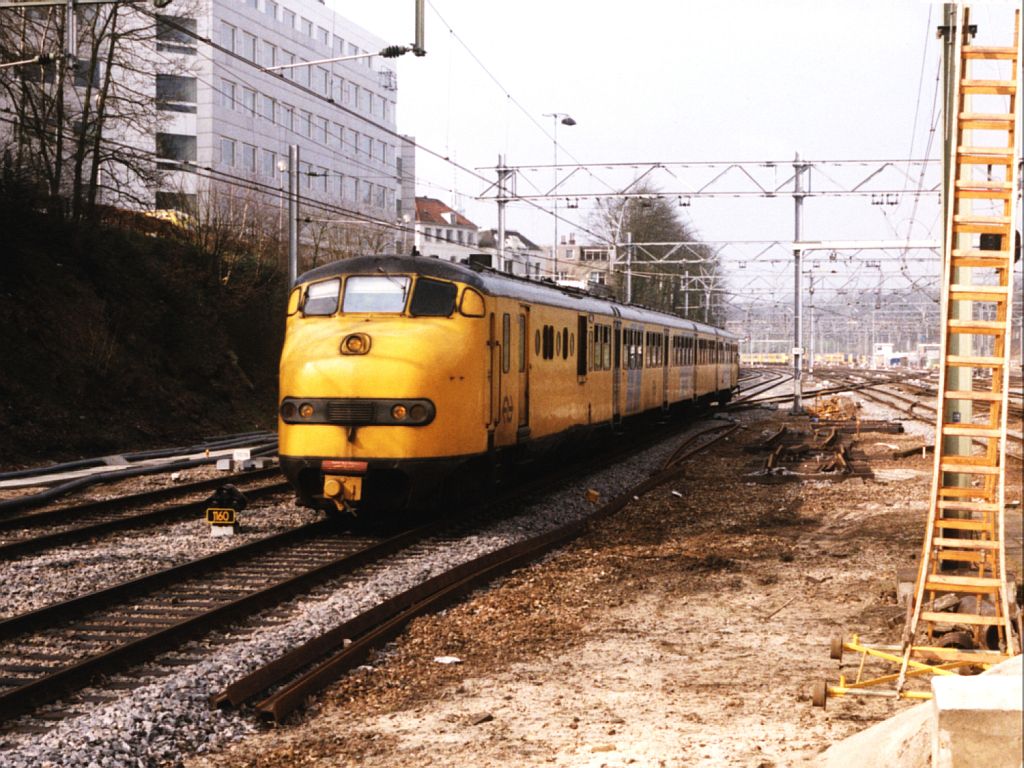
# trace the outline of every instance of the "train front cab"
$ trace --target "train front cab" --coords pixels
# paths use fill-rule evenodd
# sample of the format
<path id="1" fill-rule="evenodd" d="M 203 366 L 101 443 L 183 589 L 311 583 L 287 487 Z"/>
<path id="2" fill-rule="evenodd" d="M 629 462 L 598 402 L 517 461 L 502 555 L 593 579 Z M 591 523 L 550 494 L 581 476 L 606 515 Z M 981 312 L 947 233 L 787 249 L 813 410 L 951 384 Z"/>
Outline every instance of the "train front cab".
<path id="1" fill-rule="evenodd" d="M 437 478 L 448 477 L 471 457 L 487 454 L 484 422 L 495 409 L 486 396 L 487 312 L 483 293 L 465 284 L 414 273 L 340 271 L 298 286 L 292 293 L 280 369 L 279 451 L 282 467 L 303 505 L 354 510 L 367 505 L 387 511 L 422 502 L 432 493 Z"/>

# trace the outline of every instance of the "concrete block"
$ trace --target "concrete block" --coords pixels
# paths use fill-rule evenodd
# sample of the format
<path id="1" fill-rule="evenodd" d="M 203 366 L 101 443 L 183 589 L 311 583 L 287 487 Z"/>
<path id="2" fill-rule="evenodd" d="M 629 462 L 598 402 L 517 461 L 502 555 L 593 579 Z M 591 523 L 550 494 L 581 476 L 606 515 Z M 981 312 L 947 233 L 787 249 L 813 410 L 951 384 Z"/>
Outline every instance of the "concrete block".
<path id="1" fill-rule="evenodd" d="M 232 459 L 237 462 L 245 461 L 251 458 L 251 449 L 247 448 L 241 448 L 239 449 L 234 449 L 232 452 Z"/>
<path id="2" fill-rule="evenodd" d="M 229 458 L 222 458 L 217 460 L 216 465 L 216 469 L 222 471 L 228 471 L 232 470 L 233 466 L 233 461 Z"/>
<path id="3" fill-rule="evenodd" d="M 936 676 L 932 681 L 932 764 L 933 768 L 1020 768 L 1022 753 L 1022 701 L 1024 694 L 1021 677 L 996 675 L 958 676 Z"/>

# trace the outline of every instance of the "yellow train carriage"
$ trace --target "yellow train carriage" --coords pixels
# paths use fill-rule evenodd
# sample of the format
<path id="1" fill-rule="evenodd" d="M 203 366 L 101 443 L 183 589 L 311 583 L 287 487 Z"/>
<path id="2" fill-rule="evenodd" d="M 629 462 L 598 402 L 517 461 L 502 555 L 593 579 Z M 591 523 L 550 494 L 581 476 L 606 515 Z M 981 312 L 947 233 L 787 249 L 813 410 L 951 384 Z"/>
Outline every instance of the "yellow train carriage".
<path id="1" fill-rule="evenodd" d="M 716 329 L 647 310 L 496 273 L 478 271 L 433 259 L 406 257 L 363 257 L 321 267 L 301 276 L 291 296 L 280 374 L 279 449 L 282 466 L 303 504 L 320 507 L 395 509 L 424 502 L 445 481 L 457 482 L 473 470 L 486 472 L 503 461 L 541 450 L 598 426 L 615 425 L 630 417 L 691 402 L 727 399 L 738 378 L 734 338 Z"/>

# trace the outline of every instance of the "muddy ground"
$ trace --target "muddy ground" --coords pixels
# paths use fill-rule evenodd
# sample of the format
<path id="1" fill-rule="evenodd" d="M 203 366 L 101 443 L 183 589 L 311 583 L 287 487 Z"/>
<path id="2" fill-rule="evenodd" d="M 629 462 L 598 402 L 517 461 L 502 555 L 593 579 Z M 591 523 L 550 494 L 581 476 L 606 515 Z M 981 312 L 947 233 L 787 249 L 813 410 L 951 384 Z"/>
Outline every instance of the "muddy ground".
<path id="1" fill-rule="evenodd" d="M 756 474 L 765 456 L 746 450 L 784 423 L 806 430 L 809 424 L 778 411 L 759 410 L 738 414 L 746 427 L 701 459 L 688 461 L 678 480 L 646 495 L 568 547 L 440 615 L 422 618 L 368 665 L 335 684 L 293 722 L 189 763 L 192 768 L 215 766 L 744 766 L 762 768 L 803 763 L 831 744 L 903 708 L 888 701 L 830 700 L 827 711 L 811 707 L 809 692 L 814 681 L 837 678 L 837 662 L 829 660 L 829 638 L 854 631 L 875 642 L 898 642 L 904 610 L 896 605 L 896 570 L 914 566 L 923 533 L 931 473 L 931 457 L 891 458 L 893 448 L 922 444 L 921 434 L 862 433 L 855 444 L 876 472 L 875 479 L 766 481 Z M 1019 505 L 1010 567 L 1020 573 Z M 1020 500 L 1019 473 L 1014 469 L 1008 499 Z M 441 656 L 456 656 L 461 663 L 439 664 Z"/>

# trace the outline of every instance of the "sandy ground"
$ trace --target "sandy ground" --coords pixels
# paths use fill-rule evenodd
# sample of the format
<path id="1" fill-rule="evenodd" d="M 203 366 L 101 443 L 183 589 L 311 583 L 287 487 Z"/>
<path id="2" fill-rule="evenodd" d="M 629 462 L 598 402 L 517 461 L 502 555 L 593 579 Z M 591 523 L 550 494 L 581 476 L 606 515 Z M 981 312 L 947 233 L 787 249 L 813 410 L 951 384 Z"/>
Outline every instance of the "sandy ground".
<path id="1" fill-rule="evenodd" d="M 931 458 L 889 459 L 892 448 L 922 443 L 920 435 L 862 434 L 856 443 L 879 474 L 876 480 L 761 482 L 753 475 L 764 456 L 743 450 L 789 419 L 784 412 L 756 411 L 740 416 L 747 427 L 702 460 L 688 462 L 678 481 L 651 492 L 568 547 L 440 615 L 422 618 L 367 666 L 339 681 L 293 722 L 188 763 L 193 768 L 215 766 L 747 766 L 753 768 L 801 764 L 831 744 L 904 708 L 889 701 L 830 700 L 827 711 L 810 706 L 811 683 L 838 675 L 827 648 L 831 635 L 854 632 L 876 642 L 897 642 L 904 610 L 896 605 L 895 571 L 914 565 L 920 545 L 929 492 Z M 1020 507 L 1016 506 L 1011 568 L 1020 573 Z M 1015 471 L 1008 498 L 1020 500 L 1019 476 Z M 462 663 L 438 664 L 439 656 L 456 656 Z"/>

